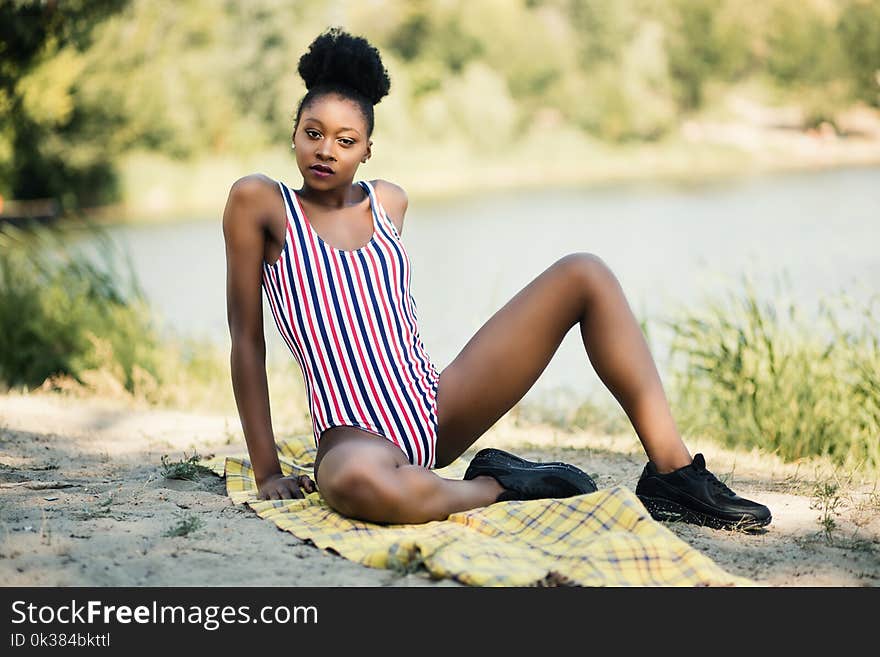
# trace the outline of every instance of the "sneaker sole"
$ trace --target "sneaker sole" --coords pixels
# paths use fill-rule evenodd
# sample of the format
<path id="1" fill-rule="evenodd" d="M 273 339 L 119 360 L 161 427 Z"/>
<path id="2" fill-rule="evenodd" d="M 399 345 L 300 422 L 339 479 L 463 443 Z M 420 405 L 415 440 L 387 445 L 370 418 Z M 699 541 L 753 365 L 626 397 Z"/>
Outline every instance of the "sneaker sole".
<path id="1" fill-rule="evenodd" d="M 568 487 L 570 496 L 595 492 L 599 489 L 589 475 L 572 465 L 560 462 L 538 463 L 529 461 L 509 453 L 498 450 L 488 448 L 481 452 L 481 460 L 491 458 L 495 463 L 491 465 L 483 465 L 471 463 L 465 475 L 465 479 L 486 475 L 496 478 L 503 487 L 505 475 L 523 473 L 533 473 L 537 471 L 543 475 L 545 481 L 552 485 L 562 485 Z M 592 488 L 584 490 L 584 477 L 592 484 Z M 478 468 L 480 473 L 470 474 L 472 468 Z"/>
<path id="2" fill-rule="evenodd" d="M 737 520 L 729 520 L 695 511 L 668 500 L 643 496 L 637 496 L 655 520 L 671 522 L 679 521 L 719 529 L 753 530 L 768 525 L 772 520 L 772 516 L 762 520 L 749 516 L 743 516 Z"/>

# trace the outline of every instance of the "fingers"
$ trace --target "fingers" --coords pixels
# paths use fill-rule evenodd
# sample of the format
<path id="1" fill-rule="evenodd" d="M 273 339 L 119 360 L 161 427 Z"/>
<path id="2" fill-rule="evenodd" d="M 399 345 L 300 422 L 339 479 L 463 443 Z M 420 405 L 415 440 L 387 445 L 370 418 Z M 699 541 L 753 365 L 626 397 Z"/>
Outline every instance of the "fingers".
<path id="1" fill-rule="evenodd" d="M 285 486 L 282 492 L 282 499 L 303 499 L 304 495 L 300 489 L 297 481 L 291 481 L 289 480 L 285 482 Z"/>
<path id="2" fill-rule="evenodd" d="M 280 482 L 277 492 L 279 493 L 279 499 L 303 499 L 304 495 L 300 489 L 296 480 L 287 479 Z"/>
<path id="3" fill-rule="evenodd" d="M 288 499 L 303 499 L 306 493 L 312 493 L 316 491 L 317 487 L 308 475 L 301 475 L 297 477 L 287 477 L 277 480 L 270 489 L 259 493 L 258 498 L 261 499 L 277 500 Z"/>
<path id="4" fill-rule="evenodd" d="M 308 475 L 300 475 L 298 479 L 298 484 L 308 493 L 312 493 L 316 491 L 316 487 L 314 483 Z"/>

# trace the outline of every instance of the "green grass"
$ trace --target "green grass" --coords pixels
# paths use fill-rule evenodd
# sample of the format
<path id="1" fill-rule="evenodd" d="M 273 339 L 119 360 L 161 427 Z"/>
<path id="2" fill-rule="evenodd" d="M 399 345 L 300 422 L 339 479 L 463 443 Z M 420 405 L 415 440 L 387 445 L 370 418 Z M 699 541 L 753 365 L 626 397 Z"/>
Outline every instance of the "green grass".
<path id="1" fill-rule="evenodd" d="M 105 379 L 112 379 L 119 388 L 132 393 L 144 378 L 155 378 L 158 374 L 156 358 L 157 339 L 150 312 L 129 262 L 123 263 L 125 254 L 95 225 L 69 221 L 61 229 L 38 226 L 23 230 L 9 225 L 0 227 L 0 345 L 0 381 L 8 387 L 37 387 L 50 377 L 69 378 L 81 385 L 100 377 L 96 373 L 103 369 Z M 99 261 L 71 246 L 71 240 L 82 230 L 89 231 L 98 245 Z"/>
<path id="2" fill-rule="evenodd" d="M 114 501 L 112 491 L 110 491 L 105 498 L 92 505 L 89 505 L 78 511 L 73 512 L 73 516 L 79 520 L 89 520 L 97 518 L 106 517 L 110 515 Z"/>
<path id="3" fill-rule="evenodd" d="M 860 304 L 843 293 L 820 302 L 818 320 L 804 320 L 795 304 L 759 299 L 752 283 L 745 279 L 743 290 L 729 292 L 725 300 L 709 302 L 704 310 L 687 312 L 666 324 L 673 332 L 670 361 L 673 369 L 671 392 L 676 418 L 682 431 L 710 437 L 730 447 L 759 448 L 792 462 L 810 456 L 827 456 L 833 464 L 876 470 L 880 467 L 880 316 L 877 295 Z M 845 329 L 841 318 L 848 314 L 858 320 Z"/>
<path id="4" fill-rule="evenodd" d="M 203 527 L 205 523 L 202 519 L 197 516 L 191 514 L 187 514 L 179 518 L 177 522 L 166 530 L 162 535 L 166 537 L 185 537 Z"/>
<path id="5" fill-rule="evenodd" d="M 202 457 L 196 453 L 188 457 L 185 454 L 182 460 L 171 462 L 166 454 L 161 457 L 161 475 L 167 479 L 189 480 L 192 481 L 198 480 L 202 475 L 214 474 L 211 469 L 198 464 Z"/>
<path id="6" fill-rule="evenodd" d="M 819 510 L 819 517 L 817 521 L 825 536 L 826 541 L 830 544 L 833 539 L 833 533 L 838 527 L 837 519 L 845 503 L 840 485 L 836 482 L 828 481 L 820 481 L 815 483 L 810 509 Z"/>

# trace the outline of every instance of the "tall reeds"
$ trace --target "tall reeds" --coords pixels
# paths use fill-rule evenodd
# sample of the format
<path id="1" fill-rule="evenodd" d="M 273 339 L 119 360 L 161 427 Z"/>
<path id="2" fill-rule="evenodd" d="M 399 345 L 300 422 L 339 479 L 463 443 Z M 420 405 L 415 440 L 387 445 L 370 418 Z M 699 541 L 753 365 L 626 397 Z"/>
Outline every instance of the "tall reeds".
<path id="1" fill-rule="evenodd" d="M 804 318 L 796 303 L 760 300 L 752 283 L 745 279 L 743 291 L 728 292 L 725 299 L 710 301 L 703 311 L 687 311 L 665 325 L 672 330 L 670 357 L 672 373 L 671 397 L 681 431 L 712 438 L 732 447 L 757 447 L 790 461 L 810 456 L 826 456 L 840 465 L 880 467 L 880 331 L 879 294 L 860 304 L 844 293 L 820 300 L 816 318 Z"/>
<path id="2" fill-rule="evenodd" d="M 36 387 L 52 377 L 69 377 L 82 385 L 92 373 L 102 371 L 126 391 L 133 392 L 141 379 L 157 377 L 156 348 L 159 340 L 148 307 L 130 264 L 124 260 L 124 254 L 98 226 L 71 220 L 70 228 L 60 229 L 37 225 L 25 229 L 4 225 L 0 231 L 0 381 L 8 387 Z M 89 230 L 97 246 L 98 261 L 69 245 L 67 240 L 76 230 Z"/>

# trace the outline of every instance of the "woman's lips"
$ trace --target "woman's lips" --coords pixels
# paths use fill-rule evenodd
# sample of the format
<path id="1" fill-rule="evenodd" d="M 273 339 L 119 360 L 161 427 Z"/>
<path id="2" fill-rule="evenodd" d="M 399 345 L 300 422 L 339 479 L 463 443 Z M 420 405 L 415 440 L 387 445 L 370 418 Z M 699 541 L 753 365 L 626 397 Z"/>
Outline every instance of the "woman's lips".
<path id="1" fill-rule="evenodd" d="M 322 178 L 330 176 L 334 173 L 329 167 L 321 166 L 313 166 L 309 168 L 315 175 Z"/>

